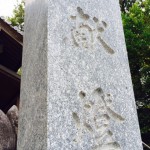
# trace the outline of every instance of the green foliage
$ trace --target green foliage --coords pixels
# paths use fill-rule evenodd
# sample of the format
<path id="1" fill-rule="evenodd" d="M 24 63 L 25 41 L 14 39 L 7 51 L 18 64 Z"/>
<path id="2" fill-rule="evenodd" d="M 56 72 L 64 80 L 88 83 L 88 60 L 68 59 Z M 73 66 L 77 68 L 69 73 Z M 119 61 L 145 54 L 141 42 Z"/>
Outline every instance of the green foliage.
<path id="1" fill-rule="evenodd" d="M 17 74 L 21 76 L 22 72 L 22 69 L 20 67 L 17 72 Z"/>
<path id="2" fill-rule="evenodd" d="M 144 139 L 145 135 L 149 135 L 150 131 L 149 122 L 150 124 L 150 118 L 148 114 L 149 114 L 150 110 L 150 0 L 146 0 L 142 1 L 139 1 L 133 4 L 128 10 L 129 11 L 123 11 L 122 16 L 122 17 L 124 28 L 126 42 L 128 54 L 130 67 L 131 71 L 133 86 L 134 88 L 135 98 L 137 102 L 138 107 L 143 107 L 139 109 L 138 110 L 138 114 L 141 131 L 143 140 L 146 141 L 147 137 L 145 138 Z"/>
<path id="3" fill-rule="evenodd" d="M 8 17 L 8 21 L 10 21 L 12 25 L 12 26 L 16 26 L 22 31 L 23 31 L 24 23 L 24 12 L 25 2 L 22 0 L 23 1 L 19 4 L 17 4 L 17 5 L 13 11 L 13 16 L 12 17 Z"/>
<path id="4" fill-rule="evenodd" d="M 132 5 L 137 1 L 135 0 L 119 0 L 122 13 L 123 12 L 124 12 L 128 11 L 131 6 L 132 8 Z"/>
<path id="5" fill-rule="evenodd" d="M 129 60 L 131 71 L 134 89 L 135 95 L 137 101 L 142 101 L 144 105 L 145 104 L 149 104 L 150 102 L 150 0 L 144 0 L 146 1 L 138 2 L 134 3 L 128 12 L 122 14 L 123 23 L 128 53 Z"/>

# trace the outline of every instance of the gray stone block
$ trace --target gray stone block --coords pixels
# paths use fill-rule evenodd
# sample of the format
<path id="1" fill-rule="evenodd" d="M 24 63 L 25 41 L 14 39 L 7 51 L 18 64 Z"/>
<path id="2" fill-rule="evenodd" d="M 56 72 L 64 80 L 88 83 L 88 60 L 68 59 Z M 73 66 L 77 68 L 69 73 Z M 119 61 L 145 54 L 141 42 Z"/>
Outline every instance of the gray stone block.
<path id="1" fill-rule="evenodd" d="M 27 0 L 26 5 L 25 32 L 24 43 L 23 66 L 23 71 L 21 91 L 21 103 L 19 125 L 19 133 L 18 150 L 27 149 L 46 150 L 44 149 L 53 150 L 143 150 L 142 146 L 132 85 L 122 25 L 121 19 L 121 15 L 118 1 L 110 0 L 75 0 L 56 0 L 45 1 L 39 0 Z"/>
<path id="2" fill-rule="evenodd" d="M 0 150 L 15 150 L 16 146 L 16 136 L 14 132 L 13 133 L 13 129 L 11 125 L 10 121 L 6 115 L 0 110 Z"/>
<path id="3" fill-rule="evenodd" d="M 8 110 L 7 115 L 7 116 L 10 122 L 13 129 L 14 133 L 16 136 L 17 139 L 18 127 L 18 110 L 17 106 L 14 105 Z"/>

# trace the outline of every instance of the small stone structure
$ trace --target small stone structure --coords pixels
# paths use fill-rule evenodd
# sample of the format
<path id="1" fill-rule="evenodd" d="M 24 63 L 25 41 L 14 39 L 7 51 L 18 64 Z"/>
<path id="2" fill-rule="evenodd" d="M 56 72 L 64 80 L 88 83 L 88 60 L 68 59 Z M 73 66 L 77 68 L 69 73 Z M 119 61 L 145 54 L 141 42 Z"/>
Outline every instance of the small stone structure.
<path id="1" fill-rule="evenodd" d="M 17 136 L 18 120 L 18 110 L 16 106 L 12 106 L 8 111 L 6 116 L 0 109 L 0 150 L 16 150 Z"/>

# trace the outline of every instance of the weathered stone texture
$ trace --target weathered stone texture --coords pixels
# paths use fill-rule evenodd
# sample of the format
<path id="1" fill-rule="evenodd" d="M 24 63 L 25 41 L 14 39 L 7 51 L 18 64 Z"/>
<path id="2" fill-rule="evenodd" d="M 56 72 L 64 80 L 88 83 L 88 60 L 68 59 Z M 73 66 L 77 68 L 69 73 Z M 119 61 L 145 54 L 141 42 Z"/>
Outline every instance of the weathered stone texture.
<path id="1" fill-rule="evenodd" d="M 46 150 L 47 136 L 47 79 L 47 12 L 48 0 L 26 0 L 25 17 L 24 40 L 23 52 L 22 75 L 20 106 L 19 116 L 18 143 L 17 150 Z"/>
<path id="2" fill-rule="evenodd" d="M 16 146 L 16 136 L 13 130 L 13 127 L 12 127 L 10 122 L 7 116 L 0 110 L 0 150 L 15 150 Z"/>
<path id="3" fill-rule="evenodd" d="M 14 105 L 8 110 L 7 115 L 7 116 L 12 126 L 14 132 L 17 137 L 18 129 L 18 110 L 17 106 Z"/>
<path id="4" fill-rule="evenodd" d="M 63 0 L 50 0 L 48 7 L 49 14 L 48 17 L 48 149 L 79 150 L 129 150 L 142 150 L 142 146 L 136 110 L 127 55 L 121 19 L 121 15 L 118 1 L 112 0 Z"/>
<path id="5" fill-rule="evenodd" d="M 69 150 L 142 150 L 142 146 L 132 86 L 130 73 L 124 37 L 121 19 L 121 15 L 118 1 L 112 0 L 46 0 L 26 0 L 26 7 L 25 30 L 24 42 L 23 67 L 21 91 L 21 100 L 19 124 L 19 133 L 18 150 Z"/>

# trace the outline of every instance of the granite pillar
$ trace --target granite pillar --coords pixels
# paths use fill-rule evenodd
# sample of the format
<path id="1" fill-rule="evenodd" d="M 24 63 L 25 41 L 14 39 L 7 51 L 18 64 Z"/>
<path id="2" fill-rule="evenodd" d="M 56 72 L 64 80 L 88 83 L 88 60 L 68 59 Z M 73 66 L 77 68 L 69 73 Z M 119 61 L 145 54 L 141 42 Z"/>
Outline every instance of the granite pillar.
<path id="1" fill-rule="evenodd" d="M 26 149 L 47 150 L 143 150 L 142 146 L 134 96 L 133 91 L 126 48 L 121 19 L 121 14 L 118 1 L 110 0 L 64 0 L 26 0 L 26 6 L 25 29 L 24 44 L 22 85 L 21 88 L 21 102 L 19 122 L 19 133 L 18 150 Z"/>

